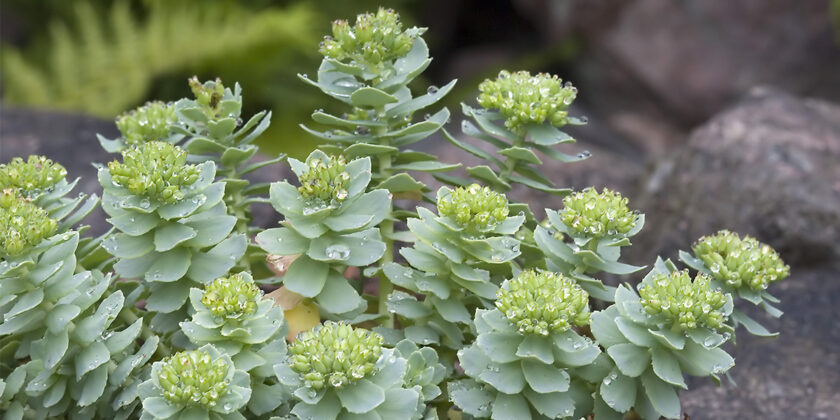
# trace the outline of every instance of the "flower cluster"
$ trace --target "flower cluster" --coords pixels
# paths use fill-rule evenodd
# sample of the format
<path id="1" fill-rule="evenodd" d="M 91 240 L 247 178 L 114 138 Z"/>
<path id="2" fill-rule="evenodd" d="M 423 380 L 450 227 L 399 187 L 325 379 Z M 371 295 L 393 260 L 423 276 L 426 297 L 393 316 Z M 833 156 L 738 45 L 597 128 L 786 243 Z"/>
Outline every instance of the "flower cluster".
<path id="1" fill-rule="evenodd" d="M 221 102 L 225 94 L 225 88 L 220 78 L 218 78 L 214 81 L 208 81 L 202 84 L 195 76 L 188 80 L 191 89 L 196 99 L 197 104 L 201 107 L 202 111 L 208 118 L 212 119 L 218 116 Z"/>
<path id="2" fill-rule="evenodd" d="M 205 287 L 204 293 L 201 299 L 201 303 L 205 305 L 214 316 L 227 318 L 237 318 L 250 315 L 256 312 L 258 302 L 262 295 L 262 291 L 256 285 L 251 278 L 240 273 L 226 277 L 222 277 L 215 280 Z"/>
<path id="3" fill-rule="evenodd" d="M 384 63 L 403 57 L 411 50 L 417 31 L 403 31 L 399 14 L 390 9 L 380 8 L 376 14 L 368 13 L 358 15 L 355 24 L 352 28 L 346 20 L 335 20 L 332 25 L 332 36 L 326 36 L 320 47 L 321 55 L 342 62 L 348 60 L 357 64 L 364 65 L 369 70 L 376 72 L 381 69 Z"/>
<path id="4" fill-rule="evenodd" d="M 732 288 L 748 287 L 753 290 L 757 291 L 766 290 L 770 283 L 781 280 L 789 276 L 790 269 L 770 246 L 762 243 L 749 236 L 742 238 L 736 234 L 723 229 L 714 235 L 703 237 L 694 244 L 693 249 L 694 254 L 703 261 L 715 279 Z"/>
<path id="5" fill-rule="evenodd" d="M 563 223 L 576 233 L 587 237 L 600 237 L 622 235 L 627 233 L 633 229 L 639 216 L 628 209 L 628 199 L 617 193 L 605 188 L 602 193 L 598 193 L 594 188 L 588 188 L 563 198 L 564 208 L 560 213 Z"/>
<path id="6" fill-rule="evenodd" d="M 190 186 L 198 179 L 199 172 L 195 165 L 186 165 L 187 153 L 178 147 L 165 142 L 153 141 L 122 151 L 123 162 L 113 161 L 108 164 L 113 181 L 136 195 L 143 196 L 156 202 L 171 203 L 181 200 L 184 196 L 182 188 Z"/>
<path id="7" fill-rule="evenodd" d="M 214 407 L 220 398 L 227 393 L 229 383 L 227 378 L 231 367 L 226 364 L 225 360 L 219 358 L 214 361 L 209 353 L 199 350 L 192 350 L 178 353 L 165 359 L 157 375 L 163 397 L 172 403 L 178 405 L 198 405 L 206 407 Z"/>
<path id="8" fill-rule="evenodd" d="M 569 83 L 563 84 L 562 80 L 545 72 L 532 76 L 528 71 L 520 71 L 512 73 L 505 71 L 501 71 L 495 80 L 486 80 L 479 85 L 480 94 L 477 102 L 483 107 L 489 109 L 498 109 L 506 119 L 505 126 L 515 132 L 521 132 L 524 125 L 533 123 L 541 124 L 547 121 L 554 126 L 563 126 L 569 122 L 567 108 L 575 99 L 578 90 Z"/>
<path id="9" fill-rule="evenodd" d="M 496 307 L 524 334 L 537 334 L 546 336 L 553 332 L 560 333 L 569 329 L 572 325 L 583 326 L 589 323 L 590 314 L 588 304 L 589 295 L 572 280 L 558 273 L 529 270 L 521 273 L 515 278 L 504 283 L 497 293 Z"/>
<path id="10" fill-rule="evenodd" d="M 17 256 L 56 232 L 57 228 L 57 222 L 49 217 L 46 211 L 18 196 L 14 190 L 7 188 L 0 193 L 0 255 L 7 256 Z"/>
<path id="11" fill-rule="evenodd" d="M 327 322 L 319 328 L 300 334 L 298 338 L 289 348 L 291 368 L 301 376 L 310 388 L 318 390 L 324 388 L 326 384 L 338 388 L 374 374 L 374 366 L 382 354 L 383 336 L 363 329 L 356 329 L 344 323 Z"/>
<path id="12" fill-rule="evenodd" d="M 173 105 L 164 103 L 159 101 L 152 101 L 132 111 L 125 113 L 117 118 L 116 124 L 124 140 L 127 145 L 139 145 L 148 142 L 161 140 L 165 139 L 169 136 L 171 131 L 170 126 L 178 121 Z"/>
<path id="13" fill-rule="evenodd" d="M 53 187 L 65 177 L 67 173 L 66 169 L 61 165 L 43 156 L 30 155 L 26 161 L 19 157 L 15 157 L 7 164 L 0 165 L 0 189 L 12 188 L 20 191 L 24 193 L 39 192 Z"/>
<path id="14" fill-rule="evenodd" d="M 345 171 L 346 163 L 343 157 L 328 156 L 328 160 L 320 159 L 312 159 L 308 161 L 309 166 L 307 171 L 301 174 L 300 179 L 301 185 L 298 190 L 303 198 L 308 201 L 316 201 L 320 203 L 331 203 L 344 201 L 348 196 L 348 190 L 350 175 Z"/>
<path id="15" fill-rule="evenodd" d="M 462 227 L 470 231 L 484 231 L 492 228 L 507 218 L 509 211 L 508 202 L 505 196 L 492 190 L 488 187 L 482 187 L 477 184 L 473 184 L 468 187 L 460 187 L 454 190 L 450 194 L 439 196 L 437 203 L 439 214 L 444 217 L 452 217 Z"/>
<path id="16" fill-rule="evenodd" d="M 725 321 L 725 317 L 721 309 L 726 302 L 725 294 L 710 287 L 710 279 L 706 276 L 699 273 L 693 282 L 687 270 L 670 272 L 670 274 L 658 273 L 653 276 L 638 289 L 643 309 L 649 314 L 662 316 L 666 322 L 671 324 L 674 331 L 688 331 L 704 326 L 713 329 L 720 329 Z"/>

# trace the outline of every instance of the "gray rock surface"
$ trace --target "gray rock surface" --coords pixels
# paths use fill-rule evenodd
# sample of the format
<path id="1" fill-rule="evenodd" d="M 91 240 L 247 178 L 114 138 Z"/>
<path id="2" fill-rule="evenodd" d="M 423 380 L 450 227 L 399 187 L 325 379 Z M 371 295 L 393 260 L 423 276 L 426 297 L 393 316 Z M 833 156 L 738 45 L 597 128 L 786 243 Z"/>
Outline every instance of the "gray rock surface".
<path id="1" fill-rule="evenodd" d="M 820 100 L 800 99 L 777 91 L 759 88 L 754 90 L 742 102 L 695 130 L 683 148 L 668 159 L 661 160 L 636 204 L 647 214 L 648 224 L 636 240 L 637 262 L 651 261 L 654 255 L 673 256 L 678 249 L 686 249 L 700 236 L 725 228 L 754 236 L 776 248 L 787 262 L 798 266 L 835 260 L 840 254 L 840 108 Z"/>

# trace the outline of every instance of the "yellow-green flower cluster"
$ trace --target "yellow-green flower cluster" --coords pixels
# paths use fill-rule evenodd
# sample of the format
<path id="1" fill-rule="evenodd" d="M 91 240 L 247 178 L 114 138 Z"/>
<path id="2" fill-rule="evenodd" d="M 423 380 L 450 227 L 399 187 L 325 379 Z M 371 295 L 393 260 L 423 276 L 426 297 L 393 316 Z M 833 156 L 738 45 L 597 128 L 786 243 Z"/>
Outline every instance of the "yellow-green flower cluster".
<path id="1" fill-rule="evenodd" d="M 558 273 L 529 270 L 521 273 L 515 278 L 509 281 L 498 290 L 496 306 L 523 334 L 536 334 L 546 336 L 553 332 L 561 333 L 569 329 L 572 325 L 583 326 L 589 324 L 590 314 L 588 303 L 588 294 L 576 282 Z"/>
<path id="2" fill-rule="evenodd" d="M 501 71 L 495 80 L 486 79 L 479 86 L 480 94 L 477 102 L 483 107 L 489 109 L 497 109 L 506 117 L 505 126 L 515 132 L 521 132 L 524 125 L 532 123 L 541 124 L 547 121 L 554 126 L 563 126 L 569 122 L 567 107 L 576 99 L 577 89 L 567 83 L 563 84 L 562 80 L 555 76 L 544 73 L 540 73 L 533 76 L 527 71 L 520 71 L 512 73 L 505 71 Z"/>
<path id="3" fill-rule="evenodd" d="M 368 13 L 358 15 L 355 24 L 352 28 L 346 20 L 335 20 L 332 25 L 332 36 L 326 36 L 320 47 L 320 53 L 326 57 L 341 61 L 348 60 L 364 66 L 371 71 L 377 73 L 384 67 L 384 63 L 403 57 L 411 50 L 416 34 L 402 30 L 399 14 L 390 9 L 380 8 L 376 14 Z"/>
<path id="4" fill-rule="evenodd" d="M 175 113 L 174 106 L 157 101 L 146 103 L 146 104 L 117 118 L 116 124 L 126 144 L 131 145 L 138 145 L 151 141 L 162 140 L 166 138 L 170 135 L 170 126 L 178 121 Z"/>
<path id="5" fill-rule="evenodd" d="M 669 323 L 674 331 L 689 331 L 703 326 L 713 329 L 719 329 L 725 321 L 725 317 L 720 310 L 726 302 L 726 295 L 719 290 L 711 289 L 710 280 L 707 276 L 700 274 L 692 281 L 690 274 L 687 270 L 670 272 L 670 274 L 660 273 L 656 274 L 639 289 L 642 306 L 647 313 L 653 315 L 661 315 Z"/>
<path id="6" fill-rule="evenodd" d="M 202 84 L 195 76 L 188 80 L 188 82 L 197 102 L 201 107 L 203 112 L 208 118 L 212 119 L 218 116 L 220 105 L 225 93 L 225 88 L 220 78 L 218 78 L 214 81 L 209 81 Z"/>
<path id="7" fill-rule="evenodd" d="M 198 350 L 180 352 L 165 359 L 157 377 L 164 398 L 177 405 L 194 405 L 208 407 L 214 407 L 220 398 L 228 392 L 228 373 L 231 368 L 223 359 L 219 358 L 214 361 L 207 352 Z"/>
<path id="8" fill-rule="evenodd" d="M 192 185 L 198 178 L 199 174 L 195 165 L 186 165 L 187 153 L 178 147 L 165 142 L 153 141 L 122 151 L 123 162 L 113 161 L 109 163 L 110 174 L 115 183 L 129 190 L 134 194 L 163 203 L 174 203 L 185 197 L 182 188 Z"/>
<path id="9" fill-rule="evenodd" d="M 702 260 L 714 278 L 733 288 L 748 287 L 755 291 L 765 290 L 771 282 L 779 281 L 789 276 L 790 269 L 781 259 L 775 250 L 751 237 L 747 236 L 740 238 L 737 234 L 723 230 L 714 235 L 703 237 L 694 244 L 693 249 L 695 256 Z"/>
<path id="10" fill-rule="evenodd" d="M 560 214 L 564 224 L 580 235 L 598 238 L 625 234 L 633 228 L 639 216 L 628 209 L 628 199 L 615 192 L 605 188 L 602 193 L 598 193 L 594 188 L 588 188 L 563 198 L 564 208 Z"/>
<path id="11" fill-rule="evenodd" d="M 297 189 L 306 201 L 318 201 L 322 203 L 331 203 L 344 201 L 348 195 L 348 188 L 350 177 L 345 170 L 346 163 L 343 157 L 330 156 L 328 162 L 315 158 L 308 161 L 309 169 L 300 175 L 301 186 Z"/>
<path id="12" fill-rule="evenodd" d="M 226 277 L 218 278 L 206 286 L 201 301 L 210 311 L 214 316 L 228 318 L 237 318 L 255 313 L 258 301 L 263 293 L 249 276 L 239 273 Z"/>
<path id="13" fill-rule="evenodd" d="M 0 257 L 12 257 L 20 255 L 57 231 L 57 222 L 49 217 L 46 211 L 19 196 L 12 188 L 6 188 L 0 194 Z"/>
<path id="14" fill-rule="evenodd" d="M 502 194 L 496 192 L 487 187 L 482 187 L 477 184 L 473 184 L 468 187 L 460 187 L 454 190 L 450 194 L 439 197 L 437 205 L 440 216 L 454 218 L 459 225 L 469 231 L 485 231 L 492 228 L 507 218 L 509 211 L 507 198 Z"/>
<path id="15" fill-rule="evenodd" d="M 19 157 L 15 157 L 7 164 L 0 165 L 0 189 L 5 189 L 10 188 L 18 190 L 26 195 L 36 192 L 46 190 L 54 186 L 66 177 L 67 171 L 63 166 L 43 156 L 30 155 L 26 161 Z"/>
<path id="16" fill-rule="evenodd" d="M 301 333 L 289 348 L 291 368 L 300 374 L 310 389 L 321 389 L 328 385 L 338 388 L 373 374 L 375 365 L 382 353 L 383 337 L 376 333 L 341 323 L 328 322 L 314 330 Z"/>

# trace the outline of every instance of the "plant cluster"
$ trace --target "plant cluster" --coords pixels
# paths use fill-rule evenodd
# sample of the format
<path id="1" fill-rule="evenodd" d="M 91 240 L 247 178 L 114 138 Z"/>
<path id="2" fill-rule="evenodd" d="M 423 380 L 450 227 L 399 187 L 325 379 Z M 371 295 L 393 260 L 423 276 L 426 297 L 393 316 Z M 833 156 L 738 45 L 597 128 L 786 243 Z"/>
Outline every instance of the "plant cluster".
<path id="1" fill-rule="evenodd" d="M 725 231 L 701 239 L 679 257 L 694 273 L 658 258 L 637 286 L 605 282 L 605 274 L 629 275 L 645 269 L 621 262 L 621 251 L 646 222 L 618 192 L 556 188 L 538 168 L 540 157 L 574 161 L 553 146 L 573 141 L 559 127 L 584 121 L 567 113 L 576 91 L 552 76 L 505 72 L 481 85 L 480 110 L 464 105 L 463 139 L 444 132 L 449 141 L 490 163 L 463 169 L 408 147 L 443 129 L 451 114 L 445 107 L 419 120 L 415 114 L 436 104 L 455 83 L 416 95 L 408 86 L 430 63 L 421 28 L 403 29 L 395 12 L 383 9 L 359 16 L 354 26 L 338 20 L 320 50 L 324 56 L 317 79 L 300 78 L 345 106 L 341 116 L 315 110 L 308 131 L 328 142 L 303 161 L 284 157 L 257 159 L 253 140 L 267 129 L 271 114 L 263 111 L 243 121 L 241 87 L 226 87 L 221 80 L 189 80 L 194 96 L 170 104 L 150 103 L 119 118 L 121 138 L 99 139 L 103 148 L 120 156 L 98 170 L 102 208 L 112 229 L 100 238 L 87 237 L 79 221 L 99 203 L 98 197 L 67 197 L 73 186 L 62 167 L 38 155 L 0 166 L 0 408 L 8 419 L 427 419 L 463 418 L 522 419 L 570 418 L 621 419 L 629 413 L 647 420 L 681 417 L 679 391 L 688 388 L 687 375 L 720 380 L 735 364 L 723 346 L 742 324 L 750 334 L 773 335 L 738 308 L 745 300 L 781 316 L 766 288 L 789 275 L 789 269 L 768 245 Z M 560 209 L 545 209 L 545 219 L 506 195 L 512 183 L 564 197 Z M 242 176 L 285 159 L 297 180 L 252 184 Z M 251 205 L 269 203 L 281 217 L 280 226 L 263 229 L 251 225 Z M 414 177 L 414 172 L 429 172 L 444 184 L 435 191 Z M 473 139 L 491 144 L 495 151 L 474 145 Z"/>

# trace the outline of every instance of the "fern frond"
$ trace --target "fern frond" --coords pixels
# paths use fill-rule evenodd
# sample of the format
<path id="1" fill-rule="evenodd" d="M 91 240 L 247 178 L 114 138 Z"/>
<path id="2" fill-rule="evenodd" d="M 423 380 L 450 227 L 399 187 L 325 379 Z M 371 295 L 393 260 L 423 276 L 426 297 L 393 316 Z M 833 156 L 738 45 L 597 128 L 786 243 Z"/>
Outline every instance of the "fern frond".
<path id="1" fill-rule="evenodd" d="M 313 13 L 306 5 L 280 9 L 273 8 L 257 12 L 228 4 L 208 3 L 199 8 L 179 2 L 149 1 L 148 16 L 141 20 L 133 16 L 127 1 L 117 1 L 103 18 L 86 2 L 77 3 L 72 29 L 63 23 L 55 21 L 50 27 L 50 40 L 45 62 L 28 59 L 18 50 L 7 46 L 1 51 L 6 103 L 77 110 L 109 118 L 143 101 L 154 78 L 173 72 L 193 69 L 212 60 L 221 60 L 227 56 L 270 46 L 292 51 L 308 49 L 313 38 Z"/>

